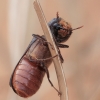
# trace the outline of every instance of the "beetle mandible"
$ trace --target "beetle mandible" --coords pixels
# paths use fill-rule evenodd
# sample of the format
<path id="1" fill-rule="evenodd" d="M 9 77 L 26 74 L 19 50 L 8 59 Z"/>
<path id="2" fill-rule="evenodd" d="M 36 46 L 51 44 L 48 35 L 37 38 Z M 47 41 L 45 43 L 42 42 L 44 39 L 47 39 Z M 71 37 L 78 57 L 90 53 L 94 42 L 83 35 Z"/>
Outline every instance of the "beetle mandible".
<path id="1" fill-rule="evenodd" d="M 33 33 L 33 38 L 28 47 L 20 59 L 15 68 L 10 79 L 10 83 L 9 83 L 12 88 L 16 94 L 17 94 L 22 97 L 26 98 L 30 96 L 31 96 L 37 92 L 41 85 L 43 78 L 46 72 L 48 80 L 53 88 L 59 93 L 57 94 L 61 94 L 54 86 L 50 79 L 48 68 L 52 62 L 52 58 L 56 57 L 57 55 L 56 55 L 53 57 L 51 57 L 51 54 L 48 47 L 48 43 L 45 38 L 45 36 L 41 36 L 34 34 Z M 58 56 L 60 57 L 62 63 L 63 62 L 63 58 L 60 52 L 59 47 L 62 48 L 67 48 L 70 46 L 66 45 L 60 43 L 67 41 L 71 35 L 73 30 L 76 30 L 74 29 L 72 29 L 70 24 L 63 19 L 59 17 L 58 13 L 57 12 L 57 17 L 51 20 L 48 24 L 49 26 L 57 48 L 59 54 Z M 77 29 L 81 28 L 82 27 L 78 27 Z"/>

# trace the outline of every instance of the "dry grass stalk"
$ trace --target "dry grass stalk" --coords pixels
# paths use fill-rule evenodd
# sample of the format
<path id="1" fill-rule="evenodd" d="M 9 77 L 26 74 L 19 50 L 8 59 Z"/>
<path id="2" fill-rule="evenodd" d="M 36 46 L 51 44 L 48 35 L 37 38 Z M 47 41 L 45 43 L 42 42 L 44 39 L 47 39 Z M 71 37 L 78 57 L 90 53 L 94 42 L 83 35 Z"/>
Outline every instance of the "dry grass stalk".
<path id="1" fill-rule="evenodd" d="M 57 54 L 58 54 L 58 53 L 55 43 L 51 34 L 51 32 L 47 24 L 46 19 L 43 12 L 38 0 L 35 0 L 33 4 L 35 9 L 40 22 L 42 28 L 46 38 L 48 42 L 52 44 L 54 49 L 54 50 L 49 46 L 50 51 L 53 57 L 54 56 Z M 62 94 L 61 93 L 60 100 L 68 100 L 68 96 L 66 82 L 63 69 L 62 65 L 60 61 L 60 59 L 58 56 L 53 59 L 53 60 L 55 67 L 58 81 L 59 89 Z"/>

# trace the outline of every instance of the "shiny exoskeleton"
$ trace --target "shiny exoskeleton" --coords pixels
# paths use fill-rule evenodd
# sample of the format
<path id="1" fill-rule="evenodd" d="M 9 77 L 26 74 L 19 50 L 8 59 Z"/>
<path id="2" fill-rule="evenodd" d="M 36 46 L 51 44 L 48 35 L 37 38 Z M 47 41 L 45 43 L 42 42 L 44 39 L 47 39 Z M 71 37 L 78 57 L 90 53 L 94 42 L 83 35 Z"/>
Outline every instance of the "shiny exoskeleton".
<path id="1" fill-rule="evenodd" d="M 26 98 L 30 96 L 31 96 L 37 92 L 40 87 L 41 84 L 44 76 L 46 72 L 48 80 L 55 90 L 60 94 L 60 93 L 53 85 L 51 81 L 50 81 L 48 68 L 52 62 L 52 58 L 48 46 L 49 43 L 46 40 L 44 36 L 41 36 L 33 34 L 33 38 L 31 42 L 23 55 L 17 64 L 14 70 L 10 80 L 10 85 L 16 94 L 17 94 L 22 97 Z M 60 53 L 59 47 L 64 48 L 68 48 L 68 45 L 61 44 L 61 42 L 65 42 L 69 38 L 72 33 L 72 29 L 73 30 L 69 24 L 61 18 L 60 19 L 57 13 L 57 18 L 55 18 L 49 22 L 49 26 L 54 39 L 56 45 L 58 50 L 59 55 L 57 55 L 61 58 L 61 62 L 63 62 L 63 59 Z"/>
<path id="2" fill-rule="evenodd" d="M 29 46 L 26 51 L 22 57 L 19 61 L 14 71 L 10 82 L 10 87 L 11 85 L 13 89 L 19 96 L 24 97 L 28 97 L 36 93 L 40 86 L 42 82 L 45 72 L 44 63 L 47 68 L 48 68 L 52 61 L 52 59 L 46 60 L 46 61 L 42 63 L 42 61 L 39 61 L 35 58 L 42 59 L 43 59 L 51 57 L 51 56 L 48 46 L 45 42 L 46 40 L 43 38 L 39 38 L 39 36 L 38 35 L 34 35 L 34 36 Z"/>
<path id="3" fill-rule="evenodd" d="M 57 17 L 58 18 L 55 18 L 49 22 L 49 26 L 53 35 L 55 38 L 57 42 L 57 43 L 61 43 L 67 41 L 71 35 L 72 33 L 72 29 L 70 24 L 61 18 Z"/>

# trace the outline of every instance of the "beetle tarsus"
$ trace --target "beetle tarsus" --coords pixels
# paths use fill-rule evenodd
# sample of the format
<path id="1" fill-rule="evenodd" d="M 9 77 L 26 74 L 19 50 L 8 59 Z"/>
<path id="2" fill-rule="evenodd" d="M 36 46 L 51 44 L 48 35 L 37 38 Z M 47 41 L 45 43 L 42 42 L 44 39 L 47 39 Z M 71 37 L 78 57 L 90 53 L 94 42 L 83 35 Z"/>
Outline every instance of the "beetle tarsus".
<path id="1" fill-rule="evenodd" d="M 61 96 L 63 94 L 60 92 L 59 91 L 58 96 Z"/>

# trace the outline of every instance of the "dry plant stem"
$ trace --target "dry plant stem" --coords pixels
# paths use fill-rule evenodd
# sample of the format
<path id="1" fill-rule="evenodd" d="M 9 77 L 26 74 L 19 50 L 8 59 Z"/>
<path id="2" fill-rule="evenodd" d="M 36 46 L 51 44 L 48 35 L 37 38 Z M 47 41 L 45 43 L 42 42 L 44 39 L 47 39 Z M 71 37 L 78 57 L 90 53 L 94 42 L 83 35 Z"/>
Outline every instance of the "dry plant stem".
<path id="1" fill-rule="evenodd" d="M 49 41 L 51 45 L 52 44 L 54 49 L 53 50 L 49 44 L 48 44 L 50 51 L 52 55 L 53 58 L 54 55 L 58 55 L 58 53 L 54 40 L 53 42 L 53 38 L 50 30 L 48 26 L 43 12 L 38 0 L 35 0 L 33 4 L 35 9 L 40 22 L 42 28 L 44 33 L 48 43 Z M 61 91 L 60 100 L 68 100 L 67 88 L 66 83 L 66 82 L 63 69 L 62 64 L 61 64 L 59 56 L 58 56 L 54 58 L 53 59 L 53 60 L 55 67 L 57 75 L 58 82 L 60 93 Z"/>

